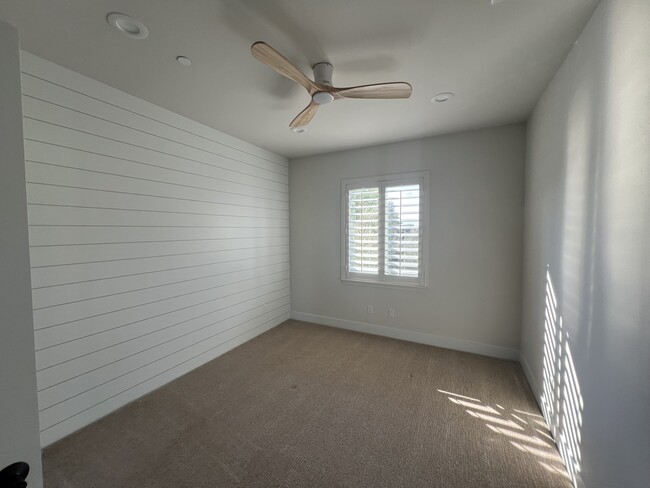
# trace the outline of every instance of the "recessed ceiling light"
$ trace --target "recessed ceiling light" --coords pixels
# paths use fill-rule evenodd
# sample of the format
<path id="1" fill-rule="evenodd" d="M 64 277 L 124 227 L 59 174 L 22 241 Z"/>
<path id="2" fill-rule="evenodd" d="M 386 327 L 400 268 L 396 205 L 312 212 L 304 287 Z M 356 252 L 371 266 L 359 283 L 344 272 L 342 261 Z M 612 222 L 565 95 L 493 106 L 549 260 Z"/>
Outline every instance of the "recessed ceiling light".
<path id="1" fill-rule="evenodd" d="M 115 13 L 109 13 L 106 18 L 108 23 L 115 29 L 128 37 L 136 39 L 145 39 L 148 35 L 148 29 L 143 23 L 124 14 L 113 12 Z"/>
<path id="2" fill-rule="evenodd" d="M 293 127 L 289 129 L 291 130 L 291 132 L 300 134 L 306 132 L 306 128 L 304 127 Z"/>
<path id="3" fill-rule="evenodd" d="M 190 66 L 192 62 L 190 58 L 183 56 L 178 56 L 176 59 L 178 62 L 179 63 L 184 66 Z"/>
<path id="4" fill-rule="evenodd" d="M 451 92 L 443 92 L 434 96 L 431 100 L 431 102 L 441 103 L 445 102 L 449 100 L 455 96 L 455 94 Z"/>

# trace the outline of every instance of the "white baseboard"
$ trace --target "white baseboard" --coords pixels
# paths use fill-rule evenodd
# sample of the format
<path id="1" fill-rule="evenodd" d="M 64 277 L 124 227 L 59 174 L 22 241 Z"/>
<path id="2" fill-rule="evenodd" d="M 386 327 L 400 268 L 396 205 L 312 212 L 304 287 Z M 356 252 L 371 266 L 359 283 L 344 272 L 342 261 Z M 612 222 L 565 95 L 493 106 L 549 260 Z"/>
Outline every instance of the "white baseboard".
<path id="1" fill-rule="evenodd" d="M 541 391 L 540 386 L 537 381 L 529 365 L 526 360 L 522 354 L 519 355 L 519 361 L 522 366 L 523 371 L 526 378 L 529 384 L 539 406 L 540 400 Z"/>
<path id="2" fill-rule="evenodd" d="M 297 320 L 319 324 L 402 340 L 482 355 L 509 360 L 519 360 L 519 351 L 505 347 L 457 339 L 419 332 L 354 321 L 295 311 L 291 311 L 291 318 Z"/>

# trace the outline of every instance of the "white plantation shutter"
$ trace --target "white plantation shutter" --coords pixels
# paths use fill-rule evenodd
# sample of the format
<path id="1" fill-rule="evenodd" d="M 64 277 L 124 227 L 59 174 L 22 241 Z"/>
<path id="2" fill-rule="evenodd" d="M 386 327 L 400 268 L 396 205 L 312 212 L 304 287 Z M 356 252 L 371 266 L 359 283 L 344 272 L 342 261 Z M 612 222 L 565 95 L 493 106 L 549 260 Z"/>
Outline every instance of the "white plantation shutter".
<path id="1" fill-rule="evenodd" d="M 420 241 L 421 227 L 420 216 L 420 193 L 421 189 L 419 184 L 410 184 L 412 185 L 387 186 L 384 191 L 385 196 L 384 213 L 385 217 L 384 258 L 384 271 L 386 275 L 417 278 L 420 274 Z"/>
<path id="2" fill-rule="evenodd" d="M 425 227 L 427 206 L 428 172 L 389 177 L 347 180 L 343 181 L 343 191 L 342 276 L 344 280 L 417 286 L 426 286 L 425 273 L 426 266 L 425 259 Z"/>
<path id="3" fill-rule="evenodd" d="M 377 275 L 379 267 L 379 222 L 380 218 L 379 207 L 379 187 L 367 188 L 350 189 L 348 195 L 348 272 Z"/>

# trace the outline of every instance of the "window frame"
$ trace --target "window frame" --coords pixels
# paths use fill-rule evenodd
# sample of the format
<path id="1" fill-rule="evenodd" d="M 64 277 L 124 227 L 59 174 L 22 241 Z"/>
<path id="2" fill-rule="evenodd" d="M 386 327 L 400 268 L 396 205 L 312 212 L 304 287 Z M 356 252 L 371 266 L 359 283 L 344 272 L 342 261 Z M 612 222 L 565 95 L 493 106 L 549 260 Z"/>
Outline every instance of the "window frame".
<path id="1" fill-rule="evenodd" d="M 355 178 L 341 179 L 341 186 L 340 273 L 340 280 L 345 283 L 392 286 L 423 289 L 428 287 L 429 237 L 429 205 L 430 171 L 425 171 L 413 172 Z M 420 184 L 420 222 L 419 257 L 421 261 L 419 268 L 420 276 L 415 277 L 384 275 L 385 248 L 385 191 L 386 187 L 411 184 Z M 349 210 L 348 193 L 351 189 L 377 187 L 379 191 L 379 210 L 378 275 L 373 275 L 349 272 L 349 253 L 348 226 Z"/>

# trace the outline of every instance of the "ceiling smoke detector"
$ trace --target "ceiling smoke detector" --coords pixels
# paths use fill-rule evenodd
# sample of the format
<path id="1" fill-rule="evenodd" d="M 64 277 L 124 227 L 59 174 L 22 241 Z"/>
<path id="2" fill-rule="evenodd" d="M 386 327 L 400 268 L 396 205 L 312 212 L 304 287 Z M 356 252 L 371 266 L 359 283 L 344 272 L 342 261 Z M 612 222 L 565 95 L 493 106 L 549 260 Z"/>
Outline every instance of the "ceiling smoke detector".
<path id="1" fill-rule="evenodd" d="M 145 39 L 148 35 L 148 29 L 143 23 L 124 14 L 114 12 L 107 15 L 106 19 L 109 25 L 119 32 L 128 37 L 136 39 Z"/>

